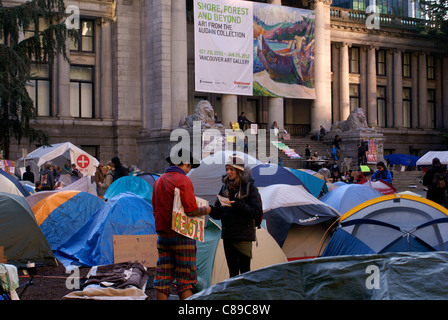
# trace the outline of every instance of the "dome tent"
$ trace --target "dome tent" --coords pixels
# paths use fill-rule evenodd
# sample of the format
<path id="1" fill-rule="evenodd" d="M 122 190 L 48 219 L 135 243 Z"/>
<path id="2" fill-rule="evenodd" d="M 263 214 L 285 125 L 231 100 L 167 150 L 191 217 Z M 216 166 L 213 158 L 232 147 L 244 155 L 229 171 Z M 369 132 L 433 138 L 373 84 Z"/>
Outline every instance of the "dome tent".
<path id="1" fill-rule="evenodd" d="M 33 214 L 23 196 L 6 193 L 0 193 L 0 245 L 4 247 L 4 254 L 7 259 L 7 263 L 19 267 L 23 267 L 29 262 L 33 262 L 38 266 L 53 266 L 57 265 L 54 255 L 44 235 L 39 227 Z"/>
<path id="2" fill-rule="evenodd" d="M 322 255 L 326 256 L 396 252 L 416 252 L 441 251 L 448 250 L 448 210 L 434 202 L 421 197 L 403 194 L 382 196 L 365 202 L 355 207 L 340 217 L 340 224 L 330 240 Z"/>

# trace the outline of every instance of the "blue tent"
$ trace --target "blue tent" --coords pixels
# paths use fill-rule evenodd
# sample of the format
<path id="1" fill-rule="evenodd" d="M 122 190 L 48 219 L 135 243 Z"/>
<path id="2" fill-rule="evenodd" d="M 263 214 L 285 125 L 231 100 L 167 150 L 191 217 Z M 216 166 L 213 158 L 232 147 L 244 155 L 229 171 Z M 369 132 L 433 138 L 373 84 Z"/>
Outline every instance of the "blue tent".
<path id="1" fill-rule="evenodd" d="M 324 193 L 328 192 L 328 187 L 327 189 L 326 181 L 322 179 L 304 171 L 292 168 L 286 168 L 299 178 L 305 185 L 312 195 L 314 195 L 317 199 L 322 191 Z"/>
<path id="2" fill-rule="evenodd" d="M 434 202 L 418 196 L 393 194 L 379 197 L 367 201 L 346 212 L 340 219 L 338 228 L 331 238 L 322 256 L 331 256 L 396 252 L 413 252 L 446 251 L 448 247 L 448 210 Z"/>
<path id="3" fill-rule="evenodd" d="M 283 167 L 279 166 L 275 164 L 259 164 L 251 168 L 252 172 L 252 176 L 255 180 L 254 185 L 258 187 L 265 187 L 276 184 L 297 185 L 303 186 L 307 191 L 309 191 L 305 184 L 301 180 L 301 179 L 289 170 Z"/>
<path id="4" fill-rule="evenodd" d="M 334 208 L 341 214 L 344 214 L 351 209 L 360 204 L 366 201 L 374 198 L 383 196 L 382 193 L 366 185 L 358 184 L 344 184 L 334 189 L 326 194 L 320 198 L 320 202 L 321 201 Z"/>
<path id="5" fill-rule="evenodd" d="M 43 199 L 31 209 L 38 220 L 39 225 L 49 244 L 52 250 L 56 250 L 58 246 L 79 230 L 79 229 L 96 211 L 100 209 L 104 202 L 98 197 L 86 192 L 74 191 L 60 191 Z"/>
<path id="6" fill-rule="evenodd" d="M 130 192 L 135 194 L 141 197 L 147 201 L 152 205 L 152 186 L 148 182 L 141 178 L 136 176 L 125 176 L 118 179 L 111 184 L 107 190 L 103 198 L 106 201 L 121 193 Z"/>
<path id="7" fill-rule="evenodd" d="M 420 158 L 421 157 L 404 154 L 389 154 L 391 155 L 386 155 L 385 154 L 384 159 L 388 161 L 389 165 L 397 165 L 412 166 L 416 166 L 416 163 Z"/>
<path id="8" fill-rule="evenodd" d="M 114 263 L 113 248 L 113 235 L 137 235 L 156 234 L 152 205 L 140 197 L 134 194 L 126 192 L 118 195 L 110 199 L 96 212 L 91 217 L 79 230 L 68 239 L 55 251 L 55 255 L 64 266 L 75 265 L 93 266 Z"/>

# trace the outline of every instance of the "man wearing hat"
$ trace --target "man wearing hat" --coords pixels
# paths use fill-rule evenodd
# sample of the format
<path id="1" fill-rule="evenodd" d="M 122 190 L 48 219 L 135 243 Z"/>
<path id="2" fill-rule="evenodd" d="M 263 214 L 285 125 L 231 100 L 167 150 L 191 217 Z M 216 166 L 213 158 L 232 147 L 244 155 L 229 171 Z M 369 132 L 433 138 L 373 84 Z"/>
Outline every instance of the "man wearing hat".
<path id="1" fill-rule="evenodd" d="M 157 246 L 158 250 L 158 258 L 155 277 L 154 278 L 154 287 L 157 291 L 157 299 L 162 300 L 167 300 L 169 296 L 172 282 L 176 277 L 177 289 L 180 299 L 185 299 L 192 295 L 197 282 L 196 263 L 196 241 L 179 234 L 172 230 L 171 227 L 174 193 L 175 188 L 179 189 L 182 203 L 185 213 L 190 216 L 200 216 L 209 214 L 211 210 L 210 206 L 198 207 L 196 201 L 193 186 L 191 181 L 186 175 L 191 169 L 199 167 L 199 162 L 193 158 L 191 154 L 183 149 L 180 149 L 177 157 L 169 157 L 165 159 L 171 164 L 164 172 L 162 176 L 155 181 L 153 188 L 153 194 L 152 201 L 155 220 L 156 231 L 158 234 Z"/>

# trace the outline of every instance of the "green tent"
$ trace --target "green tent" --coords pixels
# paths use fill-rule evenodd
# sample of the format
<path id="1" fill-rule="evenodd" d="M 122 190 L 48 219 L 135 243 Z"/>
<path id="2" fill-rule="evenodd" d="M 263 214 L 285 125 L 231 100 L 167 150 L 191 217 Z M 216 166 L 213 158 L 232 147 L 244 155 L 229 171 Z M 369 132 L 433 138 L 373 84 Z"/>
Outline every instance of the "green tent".
<path id="1" fill-rule="evenodd" d="M 58 265 L 52 251 L 46 239 L 37 223 L 35 218 L 29 206 L 24 197 L 13 194 L 5 193 L 0 193 L 0 246 L 4 247 L 4 253 L 8 263 L 19 267 L 23 267 L 29 262 L 33 262 L 37 266 L 41 266 Z"/>

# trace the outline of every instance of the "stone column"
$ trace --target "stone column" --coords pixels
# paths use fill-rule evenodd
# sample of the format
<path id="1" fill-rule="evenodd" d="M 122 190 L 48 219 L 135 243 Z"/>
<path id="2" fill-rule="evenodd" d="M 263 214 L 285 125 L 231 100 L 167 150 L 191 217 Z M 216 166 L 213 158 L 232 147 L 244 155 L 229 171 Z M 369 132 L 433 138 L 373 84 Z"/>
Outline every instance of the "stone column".
<path id="1" fill-rule="evenodd" d="M 347 43 L 342 43 L 340 53 L 340 85 L 339 83 L 340 89 L 340 120 L 346 120 L 350 113 L 349 78 L 349 51 Z"/>
<path id="2" fill-rule="evenodd" d="M 376 65 L 376 51 L 374 46 L 369 46 L 367 54 L 367 108 L 368 124 L 370 127 L 374 127 L 378 125 L 377 110 L 377 88 Z"/>
<path id="3" fill-rule="evenodd" d="M 399 50 L 394 50 L 394 54 L 393 59 L 394 63 L 393 70 L 394 99 L 394 127 L 399 128 L 403 128 L 403 98 L 402 75 L 402 52 Z"/>
<path id="4" fill-rule="evenodd" d="M 222 123 L 225 128 L 231 128 L 230 122 L 237 122 L 238 118 L 238 99 L 237 95 L 223 94 L 222 97 Z"/>
<path id="5" fill-rule="evenodd" d="M 63 55 L 58 55 L 57 60 L 57 104 L 56 113 L 58 118 L 71 118 L 70 109 L 70 63 L 61 56 Z M 70 39 L 67 39 L 66 43 L 67 51 L 67 58 L 70 59 Z"/>
<path id="6" fill-rule="evenodd" d="M 268 118 L 267 127 L 269 129 L 273 122 L 276 121 L 279 129 L 284 129 L 284 102 L 283 98 L 269 98 L 268 110 L 267 117 Z"/>
<path id="7" fill-rule="evenodd" d="M 188 115 L 188 80 L 187 45 L 187 32 L 186 9 L 186 1 L 171 1 L 171 43 L 172 47 L 171 54 L 171 111 L 171 125 L 173 128 L 177 127 L 182 116 Z"/>
<path id="8" fill-rule="evenodd" d="M 276 121 L 279 128 L 283 129 L 284 127 L 284 117 L 283 98 L 275 98 L 269 97 L 268 100 L 267 124 L 267 126 L 268 130 L 269 129 L 273 122 Z M 282 1 L 280 0 L 271 0 L 267 2 L 271 3 L 270 4 L 282 6 Z"/>
<path id="9" fill-rule="evenodd" d="M 316 97 L 311 107 L 311 132 L 319 131 L 320 125 L 324 125 L 327 129 L 331 127 L 331 53 L 330 28 L 330 10 L 331 0 L 314 0 L 315 20 L 315 89 Z"/>
<path id="10" fill-rule="evenodd" d="M 100 50 L 101 54 L 100 65 L 101 70 L 100 77 L 100 87 L 101 97 L 100 99 L 101 103 L 100 118 L 105 119 L 113 119 L 113 107 L 112 70 L 112 31 L 111 22 L 107 20 L 104 20 L 101 26 L 101 46 Z"/>
<path id="11" fill-rule="evenodd" d="M 418 59 L 418 70 L 419 68 L 418 75 L 418 91 L 419 101 L 418 106 L 419 128 L 429 128 L 428 118 L 427 103 L 427 56 L 425 52 L 420 52 Z"/>

